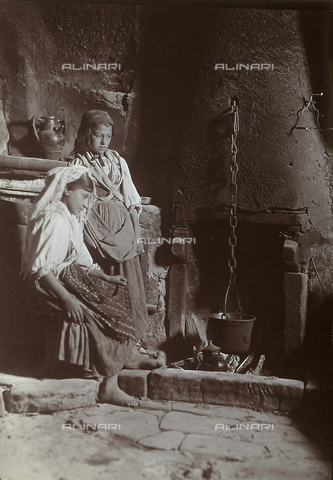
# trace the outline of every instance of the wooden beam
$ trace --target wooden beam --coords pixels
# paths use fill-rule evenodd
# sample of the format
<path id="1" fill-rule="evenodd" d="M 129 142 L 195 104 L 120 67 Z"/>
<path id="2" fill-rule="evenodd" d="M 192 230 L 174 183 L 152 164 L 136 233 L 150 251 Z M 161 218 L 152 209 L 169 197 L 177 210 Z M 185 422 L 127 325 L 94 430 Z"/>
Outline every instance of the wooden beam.
<path id="1" fill-rule="evenodd" d="M 20 157 L 4 155 L 0 155 L 0 167 L 9 168 L 13 168 L 23 170 L 32 170 L 37 171 L 46 172 L 56 167 L 67 166 L 68 162 L 64 161 L 52 160 L 38 158 L 28 157 Z"/>
<path id="2" fill-rule="evenodd" d="M 38 192 L 32 192 L 19 190 L 19 191 L 3 189 L 0 189 L 0 195 L 4 195 L 8 196 L 6 197 L 15 195 L 16 196 L 33 197 L 38 195 Z M 1 197 L 0 199 L 2 200 L 6 199 L 5 197 Z M 13 201 L 14 201 L 14 199 L 10 199 Z"/>
<path id="3" fill-rule="evenodd" d="M 33 177 L 44 178 L 47 174 L 47 172 L 36 171 L 32 170 L 20 170 L 15 168 L 11 168 L 3 167 L 5 168 L 0 168 L 0 175 L 3 175 L 19 177 Z"/>

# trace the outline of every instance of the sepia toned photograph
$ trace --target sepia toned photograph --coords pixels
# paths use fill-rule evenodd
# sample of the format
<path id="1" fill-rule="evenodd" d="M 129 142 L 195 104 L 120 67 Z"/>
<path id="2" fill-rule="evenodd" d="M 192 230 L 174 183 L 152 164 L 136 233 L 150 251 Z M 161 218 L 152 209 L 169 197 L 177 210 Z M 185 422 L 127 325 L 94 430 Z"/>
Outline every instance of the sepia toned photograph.
<path id="1" fill-rule="evenodd" d="M 0 480 L 331 480 L 332 472 L 333 229 L 333 12 L 330 0 L 100 0 L 52 1 L 0 0 Z"/>

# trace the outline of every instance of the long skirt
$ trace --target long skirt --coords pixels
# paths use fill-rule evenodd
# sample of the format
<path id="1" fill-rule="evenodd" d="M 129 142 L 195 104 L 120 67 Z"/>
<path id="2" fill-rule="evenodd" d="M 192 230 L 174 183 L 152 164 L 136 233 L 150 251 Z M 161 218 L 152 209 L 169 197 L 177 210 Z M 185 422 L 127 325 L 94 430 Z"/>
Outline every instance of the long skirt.
<path id="1" fill-rule="evenodd" d="M 136 246 L 134 231 L 129 212 L 121 201 L 114 197 L 106 202 L 99 200 L 95 202 L 88 217 L 84 232 L 85 241 L 88 246 L 94 258 L 102 267 L 105 272 L 112 275 L 122 274 L 127 280 L 131 313 L 135 323 L 136 337 L 140 340 L 147 330 L 149 322 L 146 301 L 146 297 L 139 257 L 136 252 L 137 244 Z"/>
<path id="2" fill-rule="evenodd" d="M 31 277 L 29 283 L 29 299 L 31 308 L 38 313 L 58 311 L 60 319 L 60 325 L 58 339 L 58 360 L 82 367 L 86 372 L 91 372 L 93 377 L 100 381 L 105 377 L 110 377 L 119 373 L 126 363 L 137 340 L 135 323 L 131 315 L 127 286 L 111 284 L 95 277 L 90 277 L 77 265 L 72 264 L 64 269 L 59 278 L 64 287 L 80 301 L 85 320 L 79 324 L 69 321 L 65 318 L 61 303 L 54 295 L 46 291 L 40 286 L 39 282 Z"/>

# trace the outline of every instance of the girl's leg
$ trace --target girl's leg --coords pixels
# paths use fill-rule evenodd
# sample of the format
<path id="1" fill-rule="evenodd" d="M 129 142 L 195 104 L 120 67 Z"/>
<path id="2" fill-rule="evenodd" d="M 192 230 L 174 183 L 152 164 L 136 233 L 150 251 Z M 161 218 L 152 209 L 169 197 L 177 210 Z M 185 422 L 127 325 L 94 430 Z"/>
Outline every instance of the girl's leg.
<path id="1" fill-rule="evenodd" d="M 138 339 L 142 337 L 147 330 L 149 321 L 148 316 L 148 312 L 146 302 L 146 298 L 139 257 L 135 257 L 134 259 L 126 261 L 122 263 L 113 265 L 109 265 L 107 270 L 110 275 L 122 275 L 127 279 L 127 283 L 132 317 L 134 318 L 136 329 L 136 335 Z M 128 359 L 123 368 L 128 369 L 136 369 L 153 370 L 166 365 L 166 356 L 163 351 L 159 353 L 156 359 L 150 358 L 150 357 L 139 352 L 136 346 L 134 346 Z"/>
<path id="2" fill-rule="evenodd" d="M 132 259 L 116 265 L 114 267 L 114 274 L 119 274 L 123 276 L 127 279 L 127 284 L 131 314 L 133 319 L 134 319 L 136 331 L 136 338 L 141 339 L 147 331 L 149 323 L 148 313 L 146 301 L 146 295 L 142 275 L 139 257 L 136 257 Z"/>
<path id="3" fill-rule="evenodd" d="M 118 383 L 118 375 L 111 377 L 106 377 L 100 385 L 98 397 L 98 401 L 102 403 L 108 403 L 116 405 L 124 406 L 133 407 L 139 406 L 139 402 L 133 397 L 127 394 L 119 388 Z"/>

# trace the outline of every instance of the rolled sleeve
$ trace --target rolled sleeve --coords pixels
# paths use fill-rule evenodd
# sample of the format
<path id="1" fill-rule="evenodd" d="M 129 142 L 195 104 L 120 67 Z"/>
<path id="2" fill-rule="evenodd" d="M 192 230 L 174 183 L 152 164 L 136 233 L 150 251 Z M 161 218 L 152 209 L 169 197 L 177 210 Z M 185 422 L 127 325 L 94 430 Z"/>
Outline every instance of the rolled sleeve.
<path id="1" fill-rule="evenodd" d="M 31 236 L 30 240 L 28 256 L 28 273 L 35 275 L 37 280 L 51 271 L 58 276 L 64 263 L 68 257 L 70 241 L 69 225 L 59 212 L 55 212 L 47 219 L 43 218 L 36 224 Z"/>

